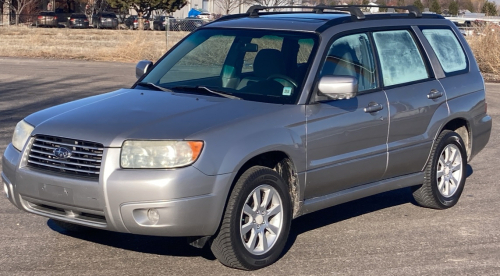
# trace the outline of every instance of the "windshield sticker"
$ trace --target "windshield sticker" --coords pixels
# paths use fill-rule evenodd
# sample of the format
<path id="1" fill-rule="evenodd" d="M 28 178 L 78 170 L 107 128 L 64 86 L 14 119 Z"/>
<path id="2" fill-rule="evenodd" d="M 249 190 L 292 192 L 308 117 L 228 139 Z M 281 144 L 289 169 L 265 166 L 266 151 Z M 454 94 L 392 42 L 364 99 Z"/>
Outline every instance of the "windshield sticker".
<path id="1" fill-rule="evenodd" d="M 288 96 L 291 95 L 292 89 L 292 87 L 284 87 L 283 90 L 282 95 Z"/>

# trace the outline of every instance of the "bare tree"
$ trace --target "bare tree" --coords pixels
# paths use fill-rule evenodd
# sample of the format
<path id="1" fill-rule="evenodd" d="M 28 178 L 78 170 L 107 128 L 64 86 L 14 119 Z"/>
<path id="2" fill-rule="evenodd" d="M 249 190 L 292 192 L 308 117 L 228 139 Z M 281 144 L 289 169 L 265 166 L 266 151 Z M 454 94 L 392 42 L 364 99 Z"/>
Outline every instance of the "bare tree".
<path id="1" fill-rule="evenodd" d="M 256 4 L 264 6 L 278 6 L 291 5 L 293 2 L 293 0 L 254 0 L 253 2 Z"/>
<path id="2" fill-rule="evenodd" d="M 229 14 L 230 13 L 234 10 L 239 7 L 240 4 L 242 4 L 242 1 L 238 0 L 214 0 L 214 4 L 222 10 L 225 14 Z"/>
<path id="3" fill-rule="evenodd" d="M 16 0 L 18 1 L 10 0 L 0 0 L 0 2 L 2 2 L 9 6 L 10 9 L 13 10 L 16 15 L 15 18 L 15 24 L 18 25 L 19 23 L 19 18 L 21 14 L 26 7 L 31 5 L 40 0 Z"/>

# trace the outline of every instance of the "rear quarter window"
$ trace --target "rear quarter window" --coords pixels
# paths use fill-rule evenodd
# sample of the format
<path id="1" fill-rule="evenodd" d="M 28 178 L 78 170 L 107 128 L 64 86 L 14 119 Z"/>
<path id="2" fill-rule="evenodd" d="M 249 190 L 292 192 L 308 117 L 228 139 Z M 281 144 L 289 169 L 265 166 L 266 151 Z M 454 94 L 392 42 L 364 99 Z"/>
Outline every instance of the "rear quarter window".
<path id="1" fill-rule="evenodd" d="M 421 31 L 429 42 L 435 53 L 445 73 L 454 73 L 463 71 L 467 69 L 467 62 L 465 54 L 457 38 L 451 29 L 425 29 Z"/>

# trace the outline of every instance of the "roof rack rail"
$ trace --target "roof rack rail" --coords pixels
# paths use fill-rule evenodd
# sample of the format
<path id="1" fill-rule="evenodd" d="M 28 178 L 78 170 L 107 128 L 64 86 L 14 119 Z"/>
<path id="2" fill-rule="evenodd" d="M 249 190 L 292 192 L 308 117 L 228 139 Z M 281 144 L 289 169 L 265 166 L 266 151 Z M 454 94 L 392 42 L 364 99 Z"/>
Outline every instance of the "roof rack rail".
<path id="1" fill-rule="evenodd" d="M 259 17 L 259 11 L 273 9 L 293 8 L 312 9 L 316 13 L 323 13 L 324 10 L 330 10 L 345 11 L 350 13 L 354 17 L 359 20 L 365 19 L 365 15 L 360 8 L 387 8 L 407 10 L 412 15 L 417 18 L 422 17 L 421 11 L 416 7 L 412 5 L 406 6 L 383 6 L 361 5 L 334 5 L 326 6 L 328 5 L 306 6 L 268 6 L 254 5 L 249 8 L 246 13 L 250 17 Z"/>

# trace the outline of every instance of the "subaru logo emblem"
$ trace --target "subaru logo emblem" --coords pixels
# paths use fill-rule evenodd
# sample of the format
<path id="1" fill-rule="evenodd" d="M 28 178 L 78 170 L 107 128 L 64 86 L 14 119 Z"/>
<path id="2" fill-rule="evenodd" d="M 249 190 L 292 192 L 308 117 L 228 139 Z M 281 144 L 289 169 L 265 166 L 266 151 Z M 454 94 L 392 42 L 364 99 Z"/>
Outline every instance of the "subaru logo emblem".
<path id="1" fill-rule="evenodd" d="M 71 157 L 72 153 L 69 149 L 63 147 L 59 147 L 55 149 L 54 148 L 53 154 L 59 159 L 69 159 L 67 158 Z"/>

